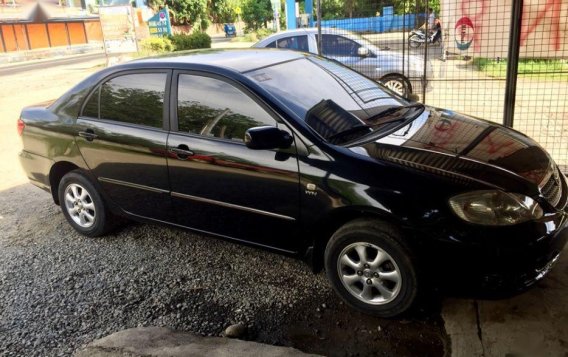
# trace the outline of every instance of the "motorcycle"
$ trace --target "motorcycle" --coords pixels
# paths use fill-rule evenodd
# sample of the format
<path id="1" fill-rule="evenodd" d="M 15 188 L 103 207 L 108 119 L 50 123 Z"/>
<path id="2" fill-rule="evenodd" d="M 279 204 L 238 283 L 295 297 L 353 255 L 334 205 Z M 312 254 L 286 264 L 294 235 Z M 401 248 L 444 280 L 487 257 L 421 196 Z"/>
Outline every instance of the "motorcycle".
<path id="1" fill-rule="evenodd" d="M 428 44 L 436 44 L 441 45 L 442 39 L 442 35 L 441 28 L 437 27 L 428 37 L 425 31 L 420 29 L 411 31 L 408 39 L 410 48 L 416 48 L 420 47 L 424 43 L 428 42 Z"/>
<path id="2" fill-rule="evenodd" d="M 225 23 L 224 26 L 225 37 L 236 37 L 236 28 L 234 24 L 230 23 Z"/>

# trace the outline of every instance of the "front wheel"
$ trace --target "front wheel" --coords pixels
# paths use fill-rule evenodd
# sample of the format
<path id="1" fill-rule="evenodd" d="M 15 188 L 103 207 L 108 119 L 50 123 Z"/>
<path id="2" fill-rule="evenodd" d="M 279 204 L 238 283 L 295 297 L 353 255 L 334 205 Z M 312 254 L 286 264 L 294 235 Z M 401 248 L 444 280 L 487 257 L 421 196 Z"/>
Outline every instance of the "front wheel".
<path id="1" fill-rule="evenodd" d="M 418 34 L 414 34 L 409 37 L 409 46 L 412 48 L 417 48 L 421 46 L 423 41 L 421 41 L 420 36 L 416 35 Z"/>
<path id="2" fill-rule="evenodd" d="M 61 208 L 65 217 L 72 227 L 78 232 L 86 236 L 95 237 L 103 235 L 111 229 L 110 214 L 105 206 L 102 198 L 90 181 L 79 171 L 75 170 L 68 173 L 61 180 L 58 189 L 59 200 Z"/>
<path id="3" fill-rule="evenodd" d="M 383 85 L 401 96 L 406 97 L 412 93 L 412 88 L 409 82 L 404 76 L 396 74 L 390 74 L 380 79 L 380 81 Z"/>
<path id="4" fill-rule="evenodd" d="M 381 317 L 393 317 L 401 314 L 409 309 L 415 301 L 417 294 L 417 280 L 415 268 L 408 249 L 403 244 L 401 238 L 394 228 L 380 221 L 368 220 L 355 220 L 345 225 L 334 234 L 328 243 L 325 252 L 325 263 L 326 273 L 334 289 L 345 302 L 352 307 L 362 312 Z"/>

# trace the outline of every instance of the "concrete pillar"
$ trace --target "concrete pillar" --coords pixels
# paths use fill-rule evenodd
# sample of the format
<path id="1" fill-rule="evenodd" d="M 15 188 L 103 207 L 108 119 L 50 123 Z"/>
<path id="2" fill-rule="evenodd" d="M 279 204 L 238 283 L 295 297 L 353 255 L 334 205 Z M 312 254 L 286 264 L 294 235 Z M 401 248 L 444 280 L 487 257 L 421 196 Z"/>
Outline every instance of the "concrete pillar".
<path id="1" fill-rule="evenodd" d="M 286 0 L 286 21 L 287 29 L 295 29 L 297 28 L 296 23 L 295 4 L 296 0 Z"/>
<path id="2" fill-rule="evenodd" d="M 305 13 L 309 14 L 310 18 L 309 19 L 309 27 L 313 27 L 314 26 L 313 13 L 313 0 L 305 0 Z"/>

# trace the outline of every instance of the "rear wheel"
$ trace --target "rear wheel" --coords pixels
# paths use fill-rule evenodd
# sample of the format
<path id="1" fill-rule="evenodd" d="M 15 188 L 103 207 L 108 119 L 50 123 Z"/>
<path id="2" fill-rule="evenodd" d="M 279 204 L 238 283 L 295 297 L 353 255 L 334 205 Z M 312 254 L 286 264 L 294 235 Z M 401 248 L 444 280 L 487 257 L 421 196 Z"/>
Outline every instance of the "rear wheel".
<path id="1" fill-rule="evenodd" d="M 411 307 L 417 297 L 417 281 L 415 268 L 408 249 L 403 244 L 401 238 L 395 229 L 389 225 L 379 221 L 369 220 L 356 220 L 345 225 L 334 234 L 327 245 L 325 253 L 325 265 L 327 275 L 334 289 L 347 304 L 362 312 L 382 317 L 391 317 L 401 314 Z"/>
<path id="2" fill-rule="evenodd" d="M 413 48 L 417 48 L 421 46 L 423 41 L 421 41 L 419 36 L 416 34 L 414 34 L 409 37 L 409 47 Z"/>
<path id="3" fill-rule="evenodd" d="M 410 83 L 404 76 L 397 74 L 391 74 L 385 76 L 380 79 L 380 81 L 383 85 L 401 96 L 405 97 L 412 93 L 412 88 Z"/>
<path id="4" fill-rule="evenodd" d="M 64 216 L 74 229 L 78 232 L 86 236 L 95 237 L 103 235 L 111 229 L 111 225 L 109 219 L 110 214 L 107 209 L 100 194 L 87 178 L 77 170 L 68 173 L 61 179 L 58 190 L 59 200 Z"/>

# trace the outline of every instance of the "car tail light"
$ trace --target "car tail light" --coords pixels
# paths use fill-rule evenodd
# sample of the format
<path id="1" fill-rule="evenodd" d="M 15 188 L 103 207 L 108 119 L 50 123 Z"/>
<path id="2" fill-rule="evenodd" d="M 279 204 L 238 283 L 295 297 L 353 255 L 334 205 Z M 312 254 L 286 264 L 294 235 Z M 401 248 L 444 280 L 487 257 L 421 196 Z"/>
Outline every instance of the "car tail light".
<path id="1" fill-rule="evenodd" d="M 20 118 L 17 123 L 17 127 L 18 133 L 21 137 L 22 133 L 23 135 L 23 131 L 25 127 L 25 125 L 24 121 Z"/>

